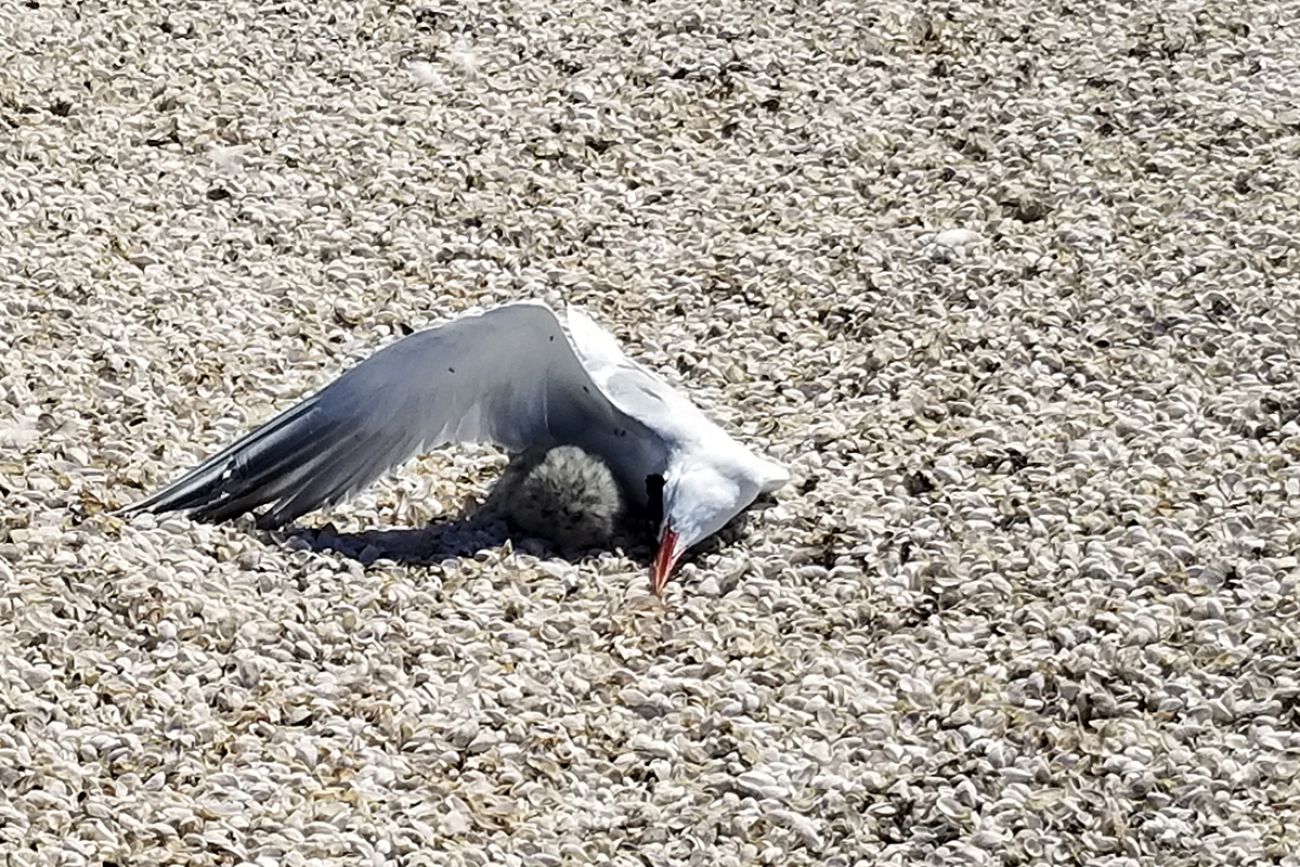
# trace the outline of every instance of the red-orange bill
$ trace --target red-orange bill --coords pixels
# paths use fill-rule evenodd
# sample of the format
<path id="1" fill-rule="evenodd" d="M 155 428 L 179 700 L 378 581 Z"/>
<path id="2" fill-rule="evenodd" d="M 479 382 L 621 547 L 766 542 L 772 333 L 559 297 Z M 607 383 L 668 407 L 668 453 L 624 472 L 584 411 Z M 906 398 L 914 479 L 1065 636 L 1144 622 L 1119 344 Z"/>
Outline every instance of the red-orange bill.
<path id="1" fill-rule="evenodd" d="M 678 534 L 670 529 L 665 529 L 662 535 L 652 570 L 652 590 L 656 596 L 661 596 L 681 553 L 678 549 Z"/>

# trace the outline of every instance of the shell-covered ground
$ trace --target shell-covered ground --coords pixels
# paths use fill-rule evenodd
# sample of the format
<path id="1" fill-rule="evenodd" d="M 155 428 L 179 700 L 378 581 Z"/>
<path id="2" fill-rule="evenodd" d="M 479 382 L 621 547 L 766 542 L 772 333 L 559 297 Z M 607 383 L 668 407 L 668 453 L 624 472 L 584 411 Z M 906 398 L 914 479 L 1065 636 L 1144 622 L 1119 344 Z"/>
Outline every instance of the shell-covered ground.
<path id="1" fill-rule="evenodd" d="M 67 2 L 6 0 L 0 9 L 0 847 L 7 865 L 608 864 L 1300 864 L 1300 60 L 1300 10 L 1294 2 L 661 2 Z M 108 516 L 387 342 L 469 308 L 527 296 L 580 304 L 741 438 L 790 466 L 795 479 L 739 535 L 687 564 L 661 606 L 649 601 L 645 552 L 628 548 L 572 562 L 490 525 L 446 524 L 487 491 L 504 458 L 487 446 L 436 451 L 305 524 L 325 532 L 265 534 L 250 526 Z"/>

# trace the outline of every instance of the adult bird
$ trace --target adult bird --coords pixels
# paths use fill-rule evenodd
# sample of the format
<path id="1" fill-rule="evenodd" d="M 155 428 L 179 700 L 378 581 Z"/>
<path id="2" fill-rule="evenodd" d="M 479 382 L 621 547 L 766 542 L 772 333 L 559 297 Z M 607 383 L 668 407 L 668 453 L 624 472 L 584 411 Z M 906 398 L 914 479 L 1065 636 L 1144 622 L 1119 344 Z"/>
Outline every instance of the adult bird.
<path id="1" fill-rule="evenodd" d="M 196 518 L 220 521 L 269 505 L 256 522 L 260 528 L 277 527 L 362 489 L 388 470 L 437 445 L 459 441 L 489 442 L 513 451 L 572 444 L 605 461 L 629 502 L 647 508 L 651 490 L 662 479 L 662 516 L 651 577 L 653 591 L 659 596 L 684 552 L 724 527 L 760 495 L 781 487 L 790 478 L 784 468 L 753 453 L 707 417 L 685 396 L 622 352 L 615 338 L 574 306 L 559 313 L 541 301 L 520 301 L 465 315 L 405 337 L 381 349 L 321 389 L 122 513 L 186 511 Z"/>

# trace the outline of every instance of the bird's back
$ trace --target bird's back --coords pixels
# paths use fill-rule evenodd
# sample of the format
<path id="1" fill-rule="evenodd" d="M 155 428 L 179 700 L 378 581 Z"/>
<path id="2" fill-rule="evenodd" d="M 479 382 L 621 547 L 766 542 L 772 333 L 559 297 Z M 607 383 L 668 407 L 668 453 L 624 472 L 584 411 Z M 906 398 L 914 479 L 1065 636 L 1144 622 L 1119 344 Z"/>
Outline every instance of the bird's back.
<path id="1" fill-rule="evenodd" d="M 653 433 L 662 452 L 657 458 L 665 468 L 677 453 L 690 452 L 700 456 L 714 455 L 718 461 L 736 465 L 766 493 L 777 489 L 789 480 L 788 472 L 782 467 L 755 454 L 708 417 L 688 398 L 659 376 L 647 370 L 624 353 L 615 338 L 578 309 L 571 307 L 566 310 L 566 323 L 575 352 L 593 380 L 617 408 Z"/>
<path id="2" fill-rule="evenodd" d="M 647 370 L 624 353 L 615 338 L 578 309 L 571 307 L 566 311 L 567 326 L 578 358 L 605 395 L 617 408 L 652 430 L 670 444 L 678 444 L 698 440 L 708 441 L 716 434 L 727 435 L 687 398 L 659 376 Z"/>

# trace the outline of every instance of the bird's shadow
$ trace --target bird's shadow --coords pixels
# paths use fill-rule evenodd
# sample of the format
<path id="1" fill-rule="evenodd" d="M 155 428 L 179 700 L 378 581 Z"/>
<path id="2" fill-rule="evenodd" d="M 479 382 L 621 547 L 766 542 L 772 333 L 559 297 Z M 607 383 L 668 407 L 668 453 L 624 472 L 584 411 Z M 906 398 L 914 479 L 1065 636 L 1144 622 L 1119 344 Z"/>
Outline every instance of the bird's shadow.
<path id="1" fill-rule="evenodd" d="M 565 548 L 517 529 L 501 516 L 487 513 L 472 513 L 467 515 L 437 520 L 419 528 L 381 528 L 356 532 L 338 532 L 332 526 L 295 528 L 284 531 L 287 537 L 300 540 L 308 549 L 319 552 L 331 552 L 368 566 L 379 560 L 387 560 L 406 566 L 428 566 L 452 559 L 474 556 L 482 551 L 498 549 L 509 542 L 515 551 L 539 557 L 556 558 L 575 563 L 594 558 L 604 551 L 617 550 L 639 563 L 648 566 L 653 558 L 652 536 L 642 528 L 625 527 L 618 530 L 609 544 L 599 548 L 578 550 Z"/>
<path id="2" fill-rule="evenodd" d="M 381 559 L 409 566 L 428 566 L 452 559 L 473 556 L 483 551 L 497 549 L 509 541 L 515 551 L 539 557 L 556 558 L 575 563 L 595 558 L 606 551 L 618 551 L 648 569 L 656 553 L 656 525 L 644 515 L 634 515 L 621 521 L 609 543 L 599 548 L 569 549 L 519 530 L 494 508 L 480 508 L 461 515 L 437 520 L 419 528 L 380 528 L 357 532 L 338 532 L 331 523 L 320 527 L 297 527 L 284 530 L 286 537 L 300 540 L 310 551 L 331 552 L 368 566 Z M 765 495 L 734 519 L 721 531 L 694 550 L 693 555 L 711 552 L 734 543 L 747 533 L 751 514 L 771 506 L 773 500 Z"/>

